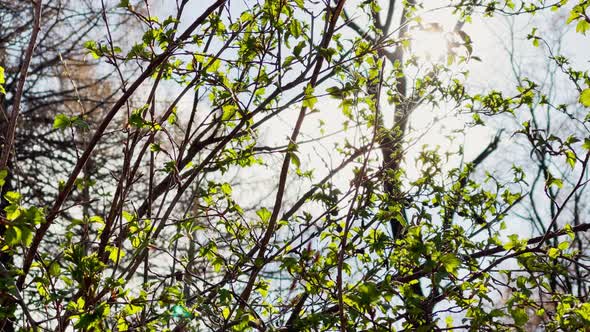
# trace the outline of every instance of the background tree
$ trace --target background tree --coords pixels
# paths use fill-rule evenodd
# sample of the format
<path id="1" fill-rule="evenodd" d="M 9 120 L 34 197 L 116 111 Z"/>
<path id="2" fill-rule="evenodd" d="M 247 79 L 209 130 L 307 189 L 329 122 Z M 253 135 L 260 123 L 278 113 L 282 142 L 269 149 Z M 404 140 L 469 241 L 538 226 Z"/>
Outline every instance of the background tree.
<path id="1" fill-rule="evenodd" d="M 0 108 L 4 115 L 0 119 L 3 136 L 2 162 L 7 172 L 3 174 L 2 198 L 9 192 L 16 190 L 22 193 L 23 203 L 44 206 L 50 203 L 58 190 L 59 184 L 57 180 L 65 178 L 76 161 L 79 150 L 83 148 L 89 129 L 109 104 L 114 94 L 110 86 L 117 82 L 108 81 L 109 73 L 98 74 L 96 64 L 87 57 L 82 45 L 96 31 L 104 27 L 102 13 L 96 5 L 88 1 L 56 1 L 28 2 L 0 1 L 0 65 L 4 70 Z M 85 181 L 103 182 L 106 174 L 100 170 L 106 164 L 110 151 L 93 158 L 85 167 Z M 4 311 L 0 325 L 4 331 L 13 331 L 12 322 L 4 320 L 4 314 L 10 314 L 15 308 L 10 299 L 2 297 Z M 7 266 L 13 263 L 12 254 L 5 250 L 0 255 L 0 262 Z M 76 195 L 75 201 L 85 200 L 84 209 L 98 208 L 80 195 Z M 72 125 L 65 135 L 56 130 L 66 121 Z M 0 234 L 5 235 L 7 223 L 1 223 Z M 112 146 L 112 140 L 103 140 L 101 146 Z M 4 198 L 0 204 L 3 211 L 9 203 Z M 47 239 L 53 244 L 59 243 L 60 239 Z M 9 128 L 17 131 L 17 135 L 11 134 Z M 29 232 L 21 236 L 31 237 Z M 67 212 L 64 217 L 72 219 Z M 118 26 L 118 20 L 112 24 Z"/>

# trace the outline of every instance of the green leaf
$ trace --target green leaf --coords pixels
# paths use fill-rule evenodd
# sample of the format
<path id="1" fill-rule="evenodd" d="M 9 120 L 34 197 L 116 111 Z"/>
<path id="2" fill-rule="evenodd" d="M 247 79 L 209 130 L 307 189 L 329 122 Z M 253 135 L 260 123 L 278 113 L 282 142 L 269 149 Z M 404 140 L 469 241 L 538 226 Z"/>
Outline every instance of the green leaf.
<path id="1" fill-rule="evenodd" d="M 563 187 L 563 180 L 558 178 L 556 178 L 550 173 L 549 172 L 545 185 L 548 187 L 555 186 L 560 189 Z"/>
<path id="2" fill-rule="evenodd" d="M 253 17 L 253 16 L 250 12 L 246 11 L 240 15 L 240 20 L 241 22 L 245 22 L 250 21 Z"/>
<path id="3" fill-rule="evenodd" d="M 5 169 L 1 170 L 0 171 L 0 188 L 5 184 L 5 180 L 8 174 L 8 171 Z"/>
<path id="4" fill-rule="evenodd" d="M 590 107 L 590 88 L 587 88 L 581 92 L 579 99 L 579 101 L 582 105 L 586 107 Z"/>
<path id="5" fill-rule="evenodd" d="M 117 322 L 117 331 L 123 332 L 129 330 L 129 327 L 126 321 L 123 317 L 120 317 Z"/>
<path id="6" fill-rule="evenodd" d="M 550 248 L 547 252 L 549 257 L 553 259 L 555 259 L 559 254 L 560 253 L 559 249 L 555 248 Z"/>
<path id="7" fill-rule="evenodd" d="M 291 160 L 291 161 L 296 168 L 300 168 L 301 162 L 299 158 L 296 153 L 292 152 L 289 152 Z"/>
<path id="8" fill-rule="evenodd" d="M 580 307 L 580 308 L 576 310 L 576 313 L 584 320 L 586 324 L 590 323 L 590 303 L 583 303 Z"/>
<path id="9" fill-rule="evenodd" d="M 85 129 L 85 130 L 89 129 L 89 126 L 87 122 L 86 122 L 81 118 L 77 116 L 75 118 L 74 116 L 71 120 L 72 125 L 78 128 Z"/>
<path id="10" fill-rule="evenodd" d="M 461 262 L 461 261 L 458 257 L 453 254 L 446 254 L 441 257 L 440 261 L 447 272 L 455 276 L 456 276 L 457 270 L 459 266 L 460 268 Z"/>
<path id="11" fill-rule="evenodd" d="M 4 69 L 1 65 L 0 67 L 0 93 L 2 94 L 6 94 L 5 87 L 4 89 L 5 78 L 4 73 Z"/>
<path id="12" fill-rule="evenodd" d="M 564 230 L 568 236 L 569 236 L 572 241 L 575 239 L 575 234 L 570 224 L 566 224 L 564 227 Z"/>
<path id="13" fill-rule="evenodd" d="M 174 109 L 171 113 L 167 119 L 167 122 L 171 125 L 172 125 L 176 124 L 177 120 L 176 110 Z"/>
<path id="14" fill-rule="evenodd" d="M 5 242 L 9 245 L 16 245 L 21 244 L 26 246 L 30 245 L 32 241 L 33 235 L 32 231 L 26 226 L 11 226 L 7 228 L 5 235 Z"/>
<path id="15" fill-rule="evenodd" d="M 572 169 L 575 167 L 576 161 L 576 157 L 575 153 L 571 150 L 567 150 L 566 152 L 565 150 L 566 160 L 568 164 Z"/>
<path id="16" fill-rule="evenodd" d="M 12 226 L 8 227 L 4 235 L 4 240 L 8 245 L 12 246 L 17 245 L 21 242 L 22 238 L 22 232 L 20 228 L 16 226 Z"/>
<path id="17" fill-rule="evenodd" d="M 49 266 L 48 271 L 51 276 L 59 276 L 61 272 L 61 270 L 60 265 L 56 262 L 52 262 Z"/>
<path id="18" fill-rule="evenodd" d="M 221 189 L 224 194 L 228 196 L 231 196 L 232 192 L 231 184 L 225 183 L 221 185 Z"/>
<path id="19" fill-rule="evenodd" d="M 207 73 L 216 73 L 219 69 L 221 65 L 221 60 L 219 59 L 212 59 L 206 69 Z"/>
<path id="20" fill-rule="evenodd" d="M 152 143 L 151 145 L 150 143 L 150 151 L 153 152 L 157 152 L 161 151 L 161 149 L 160 145 L 156 143 Z"/>
<path id="21" fill-rule="evenodd" d="M 299 57 L 303 48 L 307 45 L 305 41 L 302 41 L 295 46 L 293 50 L 293 54 L 297 57 Z"/>
<path id="22" fill-rule="evenodd" d="M 517 326 L 522 326 L 527 323 L 529 318 L 527 313 L 525 309 L 521 308 L 517 308 L 512 310 L 511 314 L 514 321 Z"/>
<path id="23" fill-rule="evenodd" d="M 451 328 L 453 327 L 453 317 L 449 315 L 445 319 L 446 327 Z"/>
<path id="24" fill-rule="evenodd" d="M 560 243 L 559 242 L 558 249 L 563 251 L 568 249 L 570 245 L 570 242 L 566 241 L 564 241 Z"/>
<path id="25" fill-rule="evenodd" d="M 232 104 L 229 104 L 222 106 L 222 121 L 227 121 L 233 119 L 236 113 L 237 109 L 238 108 L 234 105 Z"/>
<path id="26" fill-rule="evenodd" d="M 104 224 L 104 219 L 102 217 L 98 216 L 93 216 L 89 218 L 89 222 L 92 223 Z"/>
<path id="27" fill-rule="evenodd" d="M 222 316 L 224 319 L 228 319 L 230 315 L 230 313 L 231 313 L 229 308 L 227 307 L 225 307 L 222 311 Z"/>
<path id="28" fill-rule="evenodd" d="M 103 54 L 101 48 L 101 46 L 95 41 L 91 40 L 84 42 L 84 46 L 92 56 L 95 59 L 99 59 Z"/>
<path id="29" fill-rule="evenodd" d="M 483 125 L 485 124 L 482 120 L 479 114 L 478 113 L 474 113 L 472 116 L 472 118 L 474 122 L 475 125 Z"/>
<path id="30" fill-rule="evenodd" d="M 4 197 L 10 204 L 17 204 L 20 202 L 21 196 L 18 192 L 10 191 L 6 193 Z"/>
<path id="31" fill-rule="evenodd" d="M 308 84 L 305 89 L 305 94 L 303 102 L 303 107 L 308 107 L 306 108 L 312 109 L 314 105 L 315 105 L 317 101 L 317 97 L 313 96 L 314 88 L 310 85 L 312 84 Z"/>
<path id="32" fill-rule="evenodd" d="M 121 251 L 118 247 L 112 246 L 107 246 L 105 250 L 109 252 L 109 259 L 115 263 L 120 260 L 120 258 L 124 257 L 125 256 L 125 252 Z"/>
<path id="33" fill-rule="evenodd" d="M 526 247 L 526 240 L 520 240 L 517 234 L 512 234 L 508 236 L 509 241 L 503 245 L 504 249 L 507 250 L 516 250 L 514 251 L 520 250 Z"/>
<path id="34" fill-rule="evenodd" d="M 143 106 L 143 107 L 133 110 L 132 114 L 129 117 L 128 123 L 132 126 L 138 128 L 142 128 L 148 124 L 143 118 L 143 114 L 147 109 L 147 105 Z"/>
<path id="35" fill-rule="evenodd" d="M 343 92 L 342 89 L 336 86 L 334 86 L 326 89 L 326 92 L 331 96 L 336 98 L 340 98 L 343 96 Z"/>
<path id="36" fill-rule="evenodd" d="M 64 130 L 70 126 L 72 122 L 70 118 L 70 117 L 67 116 L 63 114 L 59 114 L 54 118 L 53 128 L 56 129 Z"/>
<path id="37" fill-rule="evenodd" d="M 256 213 L 260 219 L 264 222 L 268 222 L 271 216 L 271 212 L 268 209 L 264 208 L 260 208 Z"/>
<path id="38" fill-rule="evenodd" d="M 375 284 L 371 282 L 368 282 L 363 284 L 358 287 L 358 296 L 359 294 L 358 303 L 366 308 L 370 308 L 370 305 L 378 300 L 381 294 Z"/>
<path id="39" fill-rule="evenodd" d="M 583 19 L 580 19 L 577 24 L 576 27 L 576 32 L 580 33 L 584 35 L 585 35 L 586 31 L 590 30 L 590 23 Z"/>

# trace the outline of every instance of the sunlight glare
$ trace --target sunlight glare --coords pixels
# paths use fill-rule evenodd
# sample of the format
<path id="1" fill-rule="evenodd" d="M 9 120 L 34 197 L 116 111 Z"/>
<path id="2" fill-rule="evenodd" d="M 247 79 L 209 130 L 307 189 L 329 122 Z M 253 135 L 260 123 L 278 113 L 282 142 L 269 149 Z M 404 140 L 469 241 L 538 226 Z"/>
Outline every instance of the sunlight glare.
<path id="1" fill-rule="evenodd" d="M 440 62 L 445 61 L 448 52 L 449 32 L 444 31 L 439 24 L 430 24 L 411 32 L 411 50 L 413 55 L 423 60 L 435 62 Z"/>

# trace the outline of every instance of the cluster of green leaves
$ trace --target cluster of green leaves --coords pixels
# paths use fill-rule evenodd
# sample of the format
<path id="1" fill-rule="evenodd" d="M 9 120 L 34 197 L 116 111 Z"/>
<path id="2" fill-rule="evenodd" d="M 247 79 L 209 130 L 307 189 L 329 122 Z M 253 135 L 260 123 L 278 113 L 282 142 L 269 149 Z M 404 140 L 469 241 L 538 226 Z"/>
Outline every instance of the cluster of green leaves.
<path id="1" fill-rule="evenodd" d="M 33 206 L 31 207 L 26 207 L 21 204 L 21 194 L 11 191 L 5 194 L 4 198 L 8 204 L 4 209 L 7 225 L 4 235 L 2 251 L 6 251 L 18 246 L 29 246 L 32 240 L 34 227 L 40 224 L 44 221 L 44 214 L 43 210 Z"/>
<path id="2" fill-rule="evenodd" d="M 87 122 L 83 120 L 80 116 L 74 116 L 70 117 L 66 115 L 62 114 L 58 114 L 54 119 L 53 126 L 54 129 L 64 130 L 68 128 L 72 128 L 89 129 L 89 126 Z"/>

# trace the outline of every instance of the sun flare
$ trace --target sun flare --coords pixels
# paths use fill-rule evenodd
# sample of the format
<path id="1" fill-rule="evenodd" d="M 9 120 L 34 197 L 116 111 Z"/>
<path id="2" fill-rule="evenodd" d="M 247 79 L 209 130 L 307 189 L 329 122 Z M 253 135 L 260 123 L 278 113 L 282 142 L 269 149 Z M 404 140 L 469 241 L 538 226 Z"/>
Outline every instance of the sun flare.
<path id="1" fill-rule="evenodd" d="M 433 23 L 414 30 L 410 33 L 411 51 L 415 56 L 423 60 L 437 62 L 444 61 L 448 54 L 450 33 L 444 30 L 439 24 Z"/>

